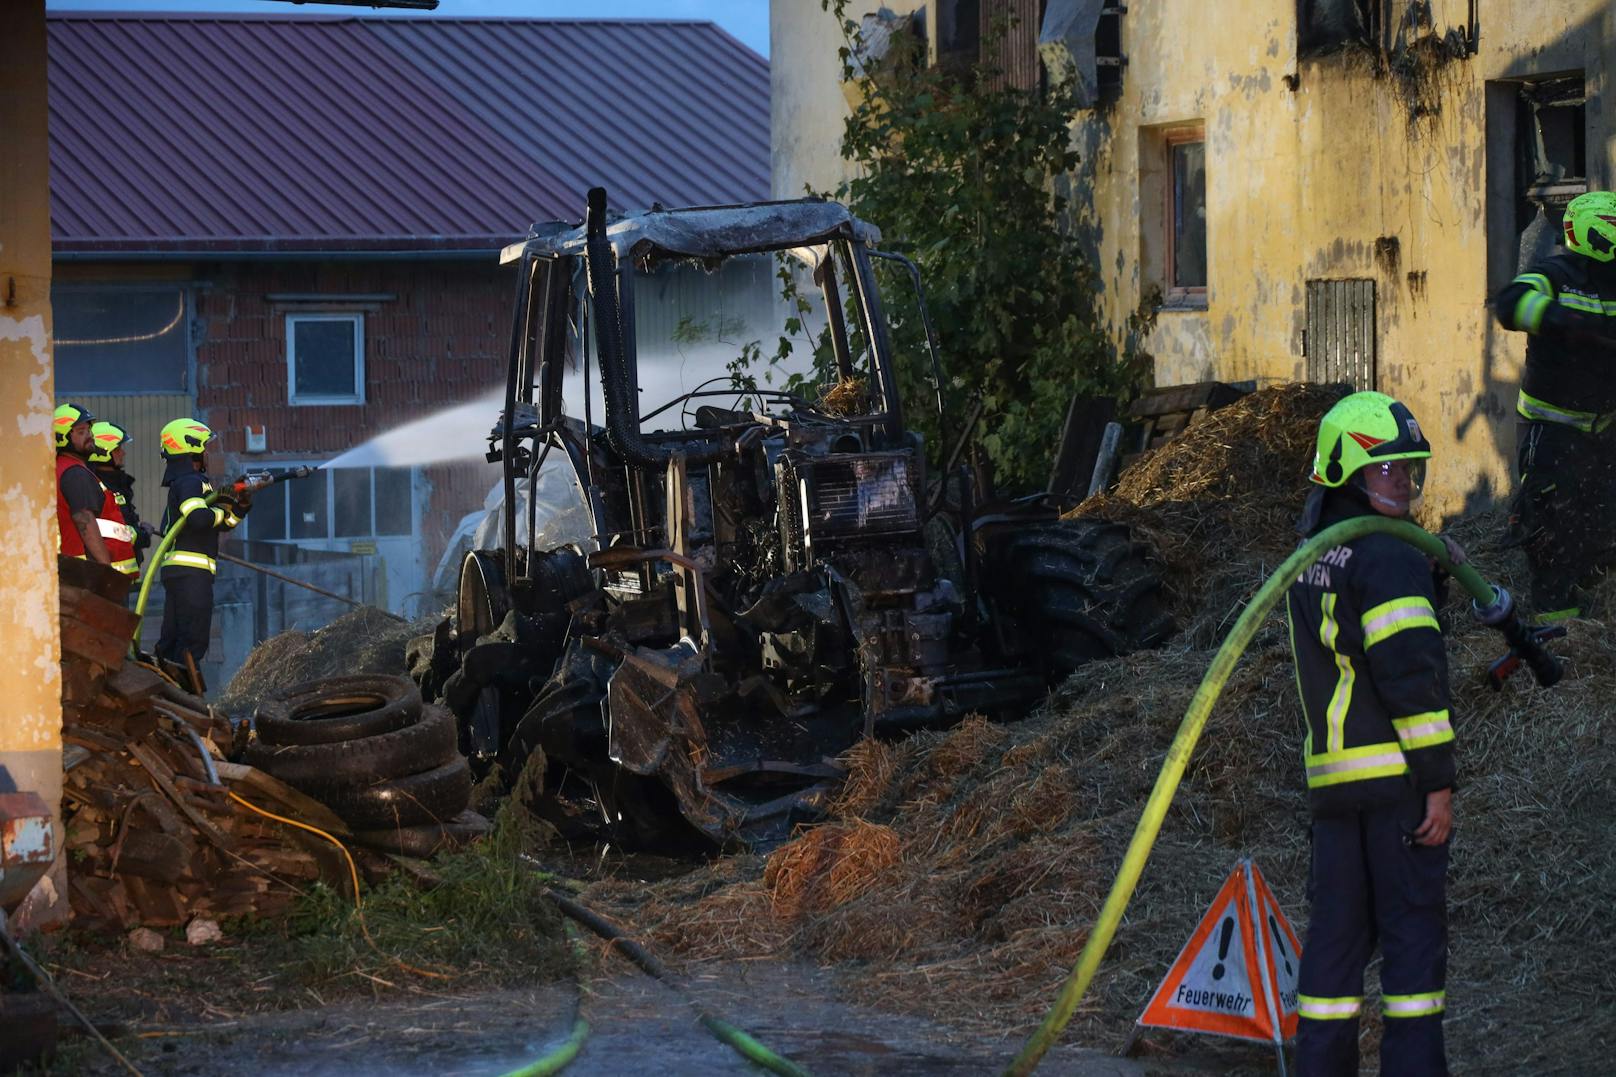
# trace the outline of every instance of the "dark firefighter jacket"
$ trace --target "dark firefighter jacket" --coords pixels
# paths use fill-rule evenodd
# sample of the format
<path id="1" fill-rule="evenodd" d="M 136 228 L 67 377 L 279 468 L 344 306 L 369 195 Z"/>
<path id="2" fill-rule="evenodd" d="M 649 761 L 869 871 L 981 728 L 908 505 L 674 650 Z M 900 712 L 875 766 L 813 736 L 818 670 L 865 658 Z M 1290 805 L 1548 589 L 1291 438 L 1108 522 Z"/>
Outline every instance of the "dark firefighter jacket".
<path id="1" fill-rule="evenodd" d="M 1435 587 L 1430 564 L 1419 551 L 1388 535 L 1372 534 L 1333 549 L 1300 576 L 1287 593 L 1292 646 L 1307 731 L 1304 753 L 1311 805 L 1316 814 L 1331 814 L 1392 802 L 1406 795 L 1410 783 L 1422 794 L 1452 786 L 1455 776 L 1446 656 L 1435 612 Z M 1317 525 L 1307 528 L 1309 535 L 1346 518 L 1370 512 L 1342 494 L 1329 494 Z"/>
<path id="2" fill-rule="evenodd" d="M 162 568 L 179 567 L 200 569 L 212 573 L 216 572 L 220 532 L 232 530 L 241 522 L 232 503 L 223 501 L 204 507 L 206 496 L 214 491 L 204 473 L 196 471 L 189 457 L 175 457 L 168 460 L 162 483 L 169 491 L 162 527 L 165 533 L 181 515 L 194 508 L 162 562 Z"/>
<path id="3" fill-rule="evenodd" d="M 1524 419 L 1562 423 L 1586 432 L 1602 427 L 1616 411 L 1616 379 L 1609 375 L 1610 359 L 1588 343 L 1569 339 L 1556 331 L 1556 305 L 1584 316 L 1589 327 L 1616 337 L 1616 270 L 1578 254 L 1558 253 L 1535 263 L 1495 296 L 1495 313 L 1503 328 L 1530 333 L 1518 403 L 1518 412 Z"/>
<path id="4" fill-rule="evenodd" d="M 140 529 L 140 521 L 134 500 L 133 491 L 136 480 L 134 476 L 120 468 L 98 463 L 90 465 L 104 487 L 112 493 L 127 525 L 136 531 L 133 545 L 138 555 L 150 545 L 150 536 Z"/>

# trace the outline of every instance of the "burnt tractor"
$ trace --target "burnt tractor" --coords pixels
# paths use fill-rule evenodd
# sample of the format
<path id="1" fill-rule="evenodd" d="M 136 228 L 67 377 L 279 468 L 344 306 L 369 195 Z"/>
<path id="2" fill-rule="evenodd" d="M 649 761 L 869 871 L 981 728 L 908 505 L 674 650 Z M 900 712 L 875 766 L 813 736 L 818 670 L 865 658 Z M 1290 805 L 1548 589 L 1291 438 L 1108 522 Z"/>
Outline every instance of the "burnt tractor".
<path id="1" fill-rule="evenodd" d="M 972 712 L 1013 718 L 1045 696 L 1051 681 L 1086 661 L 1157 644 L 1172 632 L 1156 576 L 1124 526 L 1090 518 L 1061 520 L 1053 498 L 981 501 L 967 467 L 931 479 L 920 437 L 905 426 L 892 327 L 878 291 L 878 265 L 909 288 L 904 310 L 925 314 L 914 266 L 875 247 L 880 235 L 836 203 L 814 200 L 643 212 L 607 220 L 605 191 L 591 190 L 584 225 L 541 225 L 501 255 L 518 280 L 503 417 L 490 436 L 489 459 L 503 464 L 503 502 L 494 509 L 498 546 L 465 556 L 453 615 L 411 648 L 415 676 L 459 716 L 463 750 L 483 772 L 493 769 L 563 834 L 640 845 L 769 843 L 820 812 L 842 776 L 834 760 L 861 738 L 945 727 Z M 819 319 L 820 373 L 762 386 L 736 361 L 750 332 L 780 317 L 780 280 L 800 279 L 819 302 L 791 308 L 798 325 Z M 942 401 L 937 349 L 926 331 L 916 360 L 930 365 Z"/>

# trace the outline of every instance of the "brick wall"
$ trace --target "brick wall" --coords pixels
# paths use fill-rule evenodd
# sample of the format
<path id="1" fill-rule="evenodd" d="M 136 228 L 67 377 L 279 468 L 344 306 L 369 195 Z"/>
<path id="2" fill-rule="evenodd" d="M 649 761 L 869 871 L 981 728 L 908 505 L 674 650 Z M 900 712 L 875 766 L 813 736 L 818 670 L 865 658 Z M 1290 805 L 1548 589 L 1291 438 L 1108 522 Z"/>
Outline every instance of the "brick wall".
<path id="1" fill-rule="evenodd" d="M 244 263 L 214 266 L 197 275 L 212 286 L 197 291 L 197 387 L 199 416 L 218 433 L 231 464 L 269 464 L 276 458 L 330 457 L 401 424 L 503 387 L 511 317 L 512 277 L 489 259 L 487 263 L 374 262 L 358 263 Z M 362 310 L 365 314 L 365 405 L 291 407 L 288 402 L 285 315 L 324 309 Z M 492 480 L 486 468 L 452 464 L 424 469 L 432 490 L 423 509 L 423 537 L 428 571 L 440 554 L 446 538 L 461 516 L 479 507 Z M 317 306 L 272 302 L 268 295 L 390 295 L 391 299 Z M 269 452 L 244 458 L 246 425 L 266 427 Z"/>

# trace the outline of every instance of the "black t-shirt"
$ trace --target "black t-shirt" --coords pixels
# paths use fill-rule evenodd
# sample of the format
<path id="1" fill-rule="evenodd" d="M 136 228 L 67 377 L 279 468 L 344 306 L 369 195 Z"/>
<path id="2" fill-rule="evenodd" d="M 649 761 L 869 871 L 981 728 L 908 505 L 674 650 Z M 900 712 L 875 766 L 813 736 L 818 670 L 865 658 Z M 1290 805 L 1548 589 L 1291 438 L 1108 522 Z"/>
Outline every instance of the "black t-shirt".
<path id="1" fill-rule="evenodd" d="M 87 511 L 97 515 L 104 504 L 105 495 L 101 484 L 88 467 L 71 467 L 63 473 L 60 480 L 61 491 L 71 513 Z"/>

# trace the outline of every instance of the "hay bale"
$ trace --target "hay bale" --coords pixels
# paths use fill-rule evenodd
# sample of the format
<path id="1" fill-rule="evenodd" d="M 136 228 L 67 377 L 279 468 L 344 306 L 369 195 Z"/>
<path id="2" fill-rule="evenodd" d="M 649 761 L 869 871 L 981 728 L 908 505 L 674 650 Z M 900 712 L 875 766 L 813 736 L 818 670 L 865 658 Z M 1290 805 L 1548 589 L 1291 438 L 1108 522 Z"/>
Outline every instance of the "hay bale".
<path id="1" fill-rule="evenodd" d="M 769 856 L 763 874 L 763 884 L 769 893 L 775 916 L 788 922 L 808 913 L 821 914 L 836 909 L 874 887 L 884 871 L 899 861 L 901 845 L 893 829 L 854 818 L 810 829 Z"/>

